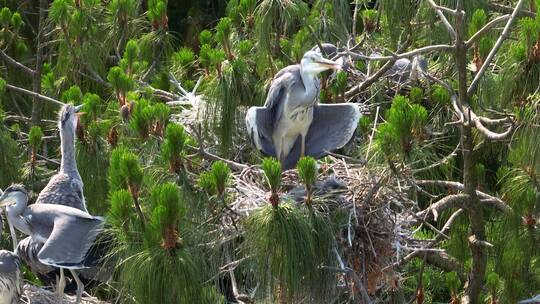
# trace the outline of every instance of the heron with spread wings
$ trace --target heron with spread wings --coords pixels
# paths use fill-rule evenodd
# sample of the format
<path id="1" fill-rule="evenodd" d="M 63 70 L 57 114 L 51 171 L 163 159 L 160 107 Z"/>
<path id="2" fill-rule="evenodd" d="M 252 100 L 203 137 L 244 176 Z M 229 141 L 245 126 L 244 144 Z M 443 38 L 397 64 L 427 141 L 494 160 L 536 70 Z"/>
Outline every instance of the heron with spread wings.
<path id="1" fill-rule="evenodd" d="M 28 205 L 29 195 L 24 186 L 15 184 L 7 188 L 0 198 L 0 207 L 6 207 L 8 220 L 19 230 L 30 237 L 35 244 L 43 244 L 37 254 L 37 259 L 41 264 L 64 269 L 69 269 L 78 286 L 76 303 L 80 303 L 84 287 L 75 270 L 86 268 L 84 262 L 97 236 L 101 232 L 103 225 L 103 219 L 89 214 L 76 208 L 57 204 L 38 204 Z M 64 295 L 62 289 L 60 295 Z"/>
<path id="2" fill-rule="evenodd" d="M 318 100 L 320 89 L 318 74 L 329 69 L 340 69 L 341 65 L 337 62 L 323 58 L 320 52 L 311 50 L 305 53 L 300 64 L 288 66 L 279 71 L 273 78 L 265 103 L 263 107 L 253 107 L 248 110 L 246 117 L 246 126 L 252 141 L 256 147 L 266 155 L 275 156 L 281 163 L 284 170 L 293 168 L 301 156 L 323 157 L 330 151 L 341 148 L 347 144 L 353 136 L 360 117 L 359 105 L 353 103 L 333 104 L 319 104 Z"/>

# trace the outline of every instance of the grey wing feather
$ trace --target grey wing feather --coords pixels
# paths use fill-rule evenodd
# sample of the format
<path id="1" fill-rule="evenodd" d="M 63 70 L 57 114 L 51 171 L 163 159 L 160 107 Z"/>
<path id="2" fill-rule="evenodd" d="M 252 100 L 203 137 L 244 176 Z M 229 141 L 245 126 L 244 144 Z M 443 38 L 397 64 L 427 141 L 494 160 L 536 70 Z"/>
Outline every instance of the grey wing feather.
<path id="1" fill-rule="evenodd" d="M 83 182 L 77 178 L 71 176 L 63 173 L 59 173 L 52 177 L 47 185 L 40 193 L 36 202 L 36 204 L 54 204 L 67 206 L 79 209 L 83 211 L 87 212 L 83 194 Z"/>
<path id="2" fill-rule="evenodd" d="M 295 74 L 299 68 L 296 66 L 289 66 L 279 71 L 274 78 L 270 87 L 265 103 L 264 107 L 251 107 L 246 116 L 246 126 L 252 141 L 256 146 L 260 150 L 265 154 L 275 156 L 275 149 L 273 144 L 272 135 L 276 126 L 281 118 L 285 104 L 285 99 L 291 86 L 295 84 Z"/>
<path id="3" fill-rule="evenodd" d="M 306 137 L 305 147 L 306 147 L 305 155 L 320 158 L 325 156 L 329 152 L 343 147 L 350 141 L 354 134 L 358 124 L 361 115 L 357 104 L 349 103 L 344 104 L 321 104 L 314 106 L 314 115 L 313 120 Z M 291 151 L 284 161 L 283 168 L 286 170 L 294 168 L 300 157 L 300 137 L 298 137 Z"/>
<path id="4" fill-rule="evenodd" d="M 361 115 L 358 105 L 353 103 L 347 103 L 345 104 L 339 104 L 317 105 L 314 108 L 314 117 L 306 138 L 306 154 L 316 157 L 322 157 L 326 152 L 341 148 L 347 144 L 351 139 L 357 127 Z"/>
<path id="5" fill-rule="evenodd" d="M 273 124 L 272 111 L 264 107 L 253 107 L 248 110 L 246 117 L 246 126 L 248 130 L 249 135 L 253 144 L 262 152 L 267 155 L 275 155 L 275 150 L 272 141 Z"/>
<path id="6" fill-rule="evenodd" d="M 48 265 L 72 269 L 78 269 L 83 267 L 82 264 L 90 248 L 103 226 L 103 220 L 98 217 L 91 218 L 81 217 L 60 216 L 55 219 L 53 231 L 38 254 L 38 257 L 41 262 Z"/>

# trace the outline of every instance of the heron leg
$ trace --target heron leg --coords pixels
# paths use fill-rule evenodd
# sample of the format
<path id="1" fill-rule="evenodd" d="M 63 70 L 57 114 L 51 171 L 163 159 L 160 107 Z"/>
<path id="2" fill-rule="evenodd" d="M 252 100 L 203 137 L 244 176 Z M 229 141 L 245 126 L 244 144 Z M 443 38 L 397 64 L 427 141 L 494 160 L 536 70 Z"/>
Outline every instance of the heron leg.
<path id="1" fill-rule="evenodd" d="M 8 220 L 8 224 L 10 231 L 11 236 L 13 244 L 13 252 L 15 252 L 18 244 L 18 241 L 15 232 L 15 230 L 11 222 L 11 221 Z"/>
<path id="2" fill-rule="evenodd" d="M 275 148 L 276 156 L 277 160 L 281 163 L 283 158 L 282 152 L 283 142 L 283 137 L 278 137 L 276 141 L 275 139 Z"/>
<path id="3" fill-rule="evenodd" d="M 300 134 L 301 142 L 301 152 L 300 157 L 304 157 L 305 155 L 305 134 Z"/>
<path id="4" fill-rule="evenodd" d="M 82 296 L 84 289 L 84 285 L 82 282 L 79 278 L 75 270 L 70 269 L 70 271 L 72 275 L 75 280 L 77 285 L 76 302 L 77 304 L 81 302 Z"/>
<path id="5" fill-rule="evenodd" d="M 60 268 L 60 278 L 57 278 L 57 285 L 56 292 L 59 298 L 62 298 L 64 294 L 64 291 L 66 283 L 65 279 L 64 272 L 63 268 Z"/>

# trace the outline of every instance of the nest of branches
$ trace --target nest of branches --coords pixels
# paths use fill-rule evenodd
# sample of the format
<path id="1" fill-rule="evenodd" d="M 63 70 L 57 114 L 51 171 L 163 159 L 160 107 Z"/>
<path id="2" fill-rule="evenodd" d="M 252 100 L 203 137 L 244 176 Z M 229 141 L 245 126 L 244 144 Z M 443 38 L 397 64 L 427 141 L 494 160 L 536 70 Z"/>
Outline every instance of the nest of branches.
<path id="1" fill-rule="evenodd" d="M 45 304 L 56 304 L 73 303 L 75 300 L 75 296 L 66 295 L 61 299 L 59 299 L 57 294 L 53 292 L 39 287 L 31 284 L 24 284 L 22 291 L 22 294 L 18 302 L 20 304 L 36 303 Z M 81 300 L 81 304 L 106 304 L 109 302 L 101 301 L 94 297 L 84 296 Z"/>
<path id="2" fill-rule="evenodd" d="M 317 185 L 313 194 L 314 207 L 331 217 L 339 213 L 345 220 L 340 223 L 336 239 L 337 247 L 334 251 L 338 267 L 327 267 L 339 274 L 338 284 L 351 295 L 362 295 L 375 294 L 383 288 L 395 289 L 398 283 L 398 278 L 393 271 L 395 263 L 398 259 L 403 236 L 412 235 L 408 225 L 400 220 L 407 217 L 399 199 L 406 189 L 395 185 L 395 178 L 391 178 L 390 171 L 369 169 L 365 165 L 330 156 L 328 162 L 320 163 Z M 259 167 L 246 167 L 245 169 L 234 174 L 233 201 L 231 208 L 239 219 L 248 215 L 258 208 L 269 203 L 270 191 Z M 304 204 L 305 192 L 296 170 L 290 170 L 283 173 L 281 200 L 295 200 L 299 207 Z"/>

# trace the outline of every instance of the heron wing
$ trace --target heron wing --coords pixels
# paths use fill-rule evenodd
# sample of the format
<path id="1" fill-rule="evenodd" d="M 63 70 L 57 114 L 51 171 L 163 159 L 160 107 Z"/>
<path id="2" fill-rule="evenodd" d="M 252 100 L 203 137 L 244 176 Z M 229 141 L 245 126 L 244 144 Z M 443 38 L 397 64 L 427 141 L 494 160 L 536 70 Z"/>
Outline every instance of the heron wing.
<path id="1" fill-rule="evenodd" d="M 357 104 L 351 103 L 343 104 L 319 104 L 314 106 L 314 116 L 306 137 L 305 148 L 305 155 L 320 158 L 325 156 L 329 152 L 341 148 L 347 144 L 353 136 L 358 124 L 361 115 Z M 291 151 L 287 156 L 283 163 L 283 170 L 293 169 L 300 157 L 301 144 L 300 137 L 298 137 Z"/>
<path id="2" fill-rule="evenodd" d="M 249 135 L 253 144 L 262 152 L 267 155 L 275 155 L 275 150 L 273 144 L 272 138 L 273 126 L 273 122 L 272 111 L 264 107 L 251 107 L 248 111 L 246 118 L 246 126 L 248 130 Z"/>
<path id="3" fill-rule="evenodd" d="M 357 127 L 361 115 L 358 105 L 353 103 L 346 103 L 342 104 L 322 104 L 314 106 L 314 117 L 306 138 L 306 154 L 317 158 L 326 155 L 327 151 L 332 151 L 343 147 L 351 140 Z"/>
<path id="4" fill-rule="evenodd" d="M 296 83 L 299 66 L 290 66 L 281 70 L 274 78 L 271 85 L 265 102 L 264 107 L 253 107 L 249 109 L 246 118 L 246 126 L 252 141 L 258 149 L 267 155 L 276 155 L 272 137 L 274 131 L 282 116 L 289 89 Z"/>
<path id="5" fill-rule="evenodd" d="M 47 185 L 40 193 L 36 202 L 36 204 L 55 204 L 67 206 L 79 209 L 87 212 L 83 194 L 83 184 L 81 180 L 64 173 L 58 173 L 50 179 Z"/>
<path id="6" fill-rule="evenodd" d="M 56 217 L 54 221 L 54 226 L 52 232 L 38 254 L 39 261 L 44 264 L 59 267 L 73 269 L 82 268 L 86 256 L 96 237 L 103 227 L 103 220 L 98 217 L 91 217 L 93 218 L 64 215 Z"/>

